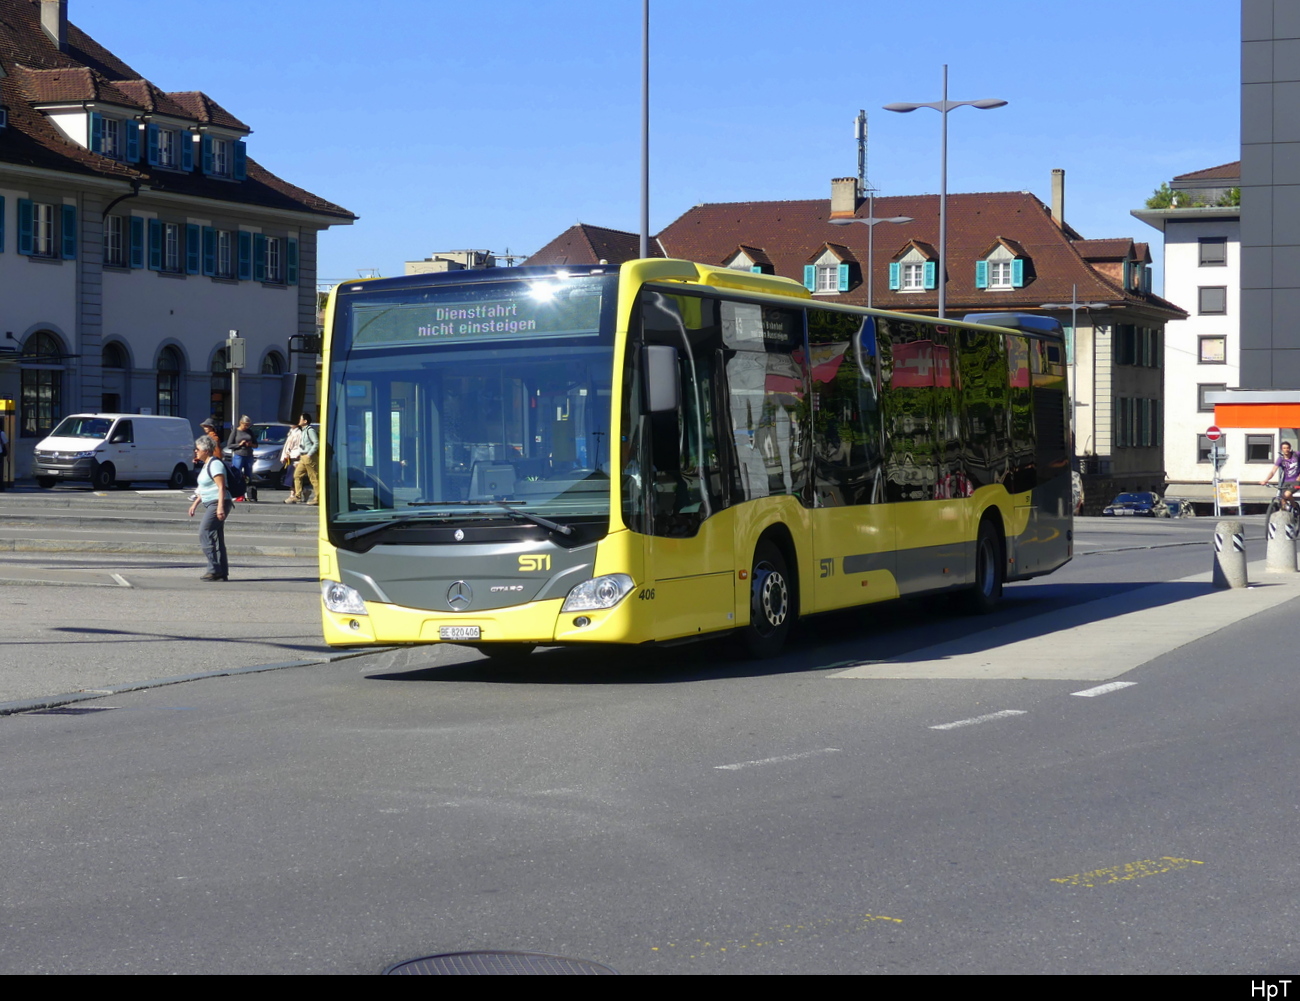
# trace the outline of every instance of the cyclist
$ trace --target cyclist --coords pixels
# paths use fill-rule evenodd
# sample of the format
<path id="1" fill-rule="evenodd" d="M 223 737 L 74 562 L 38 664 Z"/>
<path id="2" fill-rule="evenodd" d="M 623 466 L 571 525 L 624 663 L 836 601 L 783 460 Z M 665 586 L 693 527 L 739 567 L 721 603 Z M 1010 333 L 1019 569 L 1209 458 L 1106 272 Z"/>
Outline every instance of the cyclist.
<path id="1" fill-rule="evenodd" d="M 1278 505 L 1283 510 L 1291 509 L 1293 504 L 1293 496 L 1300 485 L 1300 455 L 1296 454 L 1289 442 L 1283 442 L 1280 447 L 1280 454 L 1275 460 L 1269 474 L 1259 485 L 1266 486 L 1280 472 Z"/>

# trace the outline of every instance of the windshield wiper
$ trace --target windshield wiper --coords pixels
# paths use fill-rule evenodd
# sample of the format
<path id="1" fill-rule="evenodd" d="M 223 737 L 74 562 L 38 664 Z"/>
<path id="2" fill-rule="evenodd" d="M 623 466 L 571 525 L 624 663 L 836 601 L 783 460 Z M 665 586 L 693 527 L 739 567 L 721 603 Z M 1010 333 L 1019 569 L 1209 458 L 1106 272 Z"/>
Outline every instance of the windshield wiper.
<path id="1" fill-rule="evenodd" d="M 510 502 L 492 500 L 476 501 L 422 501 L 409 503 L 410 507 L 423 506 L 482 506 L 489 505 L 498 507 L 514 518 L 527 521 L 565 536 L 574 535 L 574 530 L 571 526 L 558 523 L 545 518 L 513 507 Z M 516 500 L 515 504 L 524 503 Z"/>
<path id="2" fill-rule="evenodd" d="M 408 507 L 459 506 L 497 506 L 513 518 L 530 522 L 551 531 L 567 536 L 575 534 L 573 528 L 530 513 L 518 510 L 503 501 L 425 501 L 409 503 Z M 436 520 L 440 517 L 431 511 L 399 516 L 343 534 L 344 541 L 350 541 L 407 522 L 417 520 Z"/>

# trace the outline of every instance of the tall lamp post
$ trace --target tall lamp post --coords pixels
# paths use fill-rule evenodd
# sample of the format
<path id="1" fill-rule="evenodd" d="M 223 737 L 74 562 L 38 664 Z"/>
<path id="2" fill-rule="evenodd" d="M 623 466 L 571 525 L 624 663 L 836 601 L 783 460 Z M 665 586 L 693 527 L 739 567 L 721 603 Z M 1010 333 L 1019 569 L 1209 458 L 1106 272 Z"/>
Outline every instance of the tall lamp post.
<path id="1" fill-rule="evenodd" d="M 1071 403 L 1071 431 L 1076 434 L 1077 404 L 1078 387 L 1077 382 L 1077 314 L 1079 310 L 1094 310 L 1110 308 L 1108 303 L 1090 302 L 1079 302 L 1077 298 L 1077 283 L 1072 288 L 1072 298 L 1070 303 L 1051 303 L 1041 304 L 1040 308 L 1047 310 L 1070 310 L 1071 314 L 1070 341 L 1069 346 L 1071 377 L 1070 395 Z M 1094 331 L 1093 356 L 1095 360 L 1096 347 Z M 1095 413 L 1095 384 L 1093 388 L 1094 397 L 1092 404 Z"/>
<path id="2" fill-rule="evenodd" d="M 973 101 L 948 101 L 948 64 L 943 65 L 943 95 L 941 100 L 936 102 L 905 102 L 885 105 L 884 110 L 901 113 L 908 113 L 921 108 L 931 108 L 941 113 L 941 168 L 939 256 L 938 265 L 938 318 L 942 320 L 946 315 L 946 242 L 947 232 L 946 209 L 947 183 L 947 117 L 949 112 L 958 107 L 969 106 L 982 110 L 986 110 L 1004 106 L 1009 102 L 999 99 L 984 99 Z"/>
<path id="3" fill-rule="evenodd" d="M 902 216 L 885 218 L 874 218 L 874 191 L 870 191 L 868 198 L 868 216 L 864 218 L 856 217 L 834 218 L 829 220 L 831 224 L 843 226 L 856 223 L 866 225 L 868 229 L 867 295 L 866 304 L 870 308 L 873 304 L 874 258 L 874 232 L 875 226 L 881 223 L 901 224 L 913 221 L 911 217 Z"/>

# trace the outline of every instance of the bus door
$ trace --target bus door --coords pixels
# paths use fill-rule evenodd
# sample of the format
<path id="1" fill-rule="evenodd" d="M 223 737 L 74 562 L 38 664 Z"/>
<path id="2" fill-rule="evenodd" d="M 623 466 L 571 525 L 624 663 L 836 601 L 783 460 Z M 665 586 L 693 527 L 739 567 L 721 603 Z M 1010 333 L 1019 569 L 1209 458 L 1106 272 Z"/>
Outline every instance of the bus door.
<path id="1" fill-rule="evenodd" d="M 629 426 L 629 442 L 624 467 L 625 514 L 629 525 L 645 535 L 647 574 L 651 581 L 656 637 L 669 640 L 734 627 L 734 560 L 731 523 L 725 515 L 729 502 L 724 459 L 719 448 L 716 420 L 720 351 L 717 301 L 647 289 L 642 292 L 639 305 L 641 336 L 630 340 L 629 349 L 637 352 L 628 398 L 643 411 Z M 671 357 L 676 370 L 676 407 L 648 413 L 643 389 L 649 365 L 647 349 L 658 349 L 660 358 Z"/>
<path id="2" fill-rule="evenodd" d="M 895 508 L 885 504 L 885 468 L 883 460 L 876 318 L 812 309 L 808 309 L 809 369 L 811 390 L 815 479 L 814 554 L 816 570 L 812 591 L 816 610 L 847 607 L 897 596 L 895 553 Z"/>

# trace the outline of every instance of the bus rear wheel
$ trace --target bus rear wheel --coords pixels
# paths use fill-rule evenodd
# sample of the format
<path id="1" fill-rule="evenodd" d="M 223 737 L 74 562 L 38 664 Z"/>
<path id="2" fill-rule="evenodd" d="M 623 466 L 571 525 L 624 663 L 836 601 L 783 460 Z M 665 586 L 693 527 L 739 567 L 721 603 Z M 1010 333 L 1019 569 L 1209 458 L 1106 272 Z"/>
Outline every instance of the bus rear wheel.
<path id="1" fill-rule="evenodd" d="M 740 641 L 742 652 L 752 659 L 767 659 L 779 655 L 787 639 L 793 620 L 794 603 L 789 573 L 783 552 L 772 541 L 764 540 L 756 547 L 751 575 L 750 622 L 741 632 Z"/>
<path id="2" fill-rule="evenodd" d="M 994 610 L 1002 594 L 1004 575 L 1004 563 L 1001 539 L 991 520 L 986 519 L 980 523 L 975 552 L 975 581 L 971 588 L 963 594 L 966 611 L 974 614 L 986 614 Z"/>

